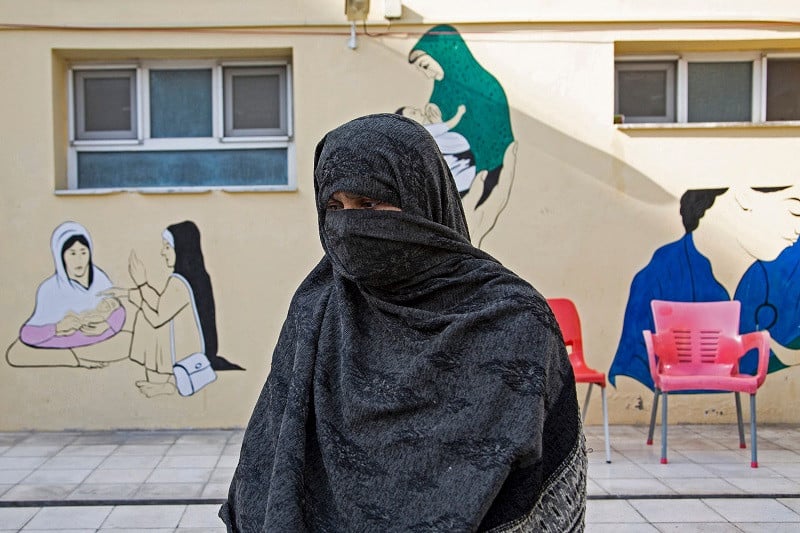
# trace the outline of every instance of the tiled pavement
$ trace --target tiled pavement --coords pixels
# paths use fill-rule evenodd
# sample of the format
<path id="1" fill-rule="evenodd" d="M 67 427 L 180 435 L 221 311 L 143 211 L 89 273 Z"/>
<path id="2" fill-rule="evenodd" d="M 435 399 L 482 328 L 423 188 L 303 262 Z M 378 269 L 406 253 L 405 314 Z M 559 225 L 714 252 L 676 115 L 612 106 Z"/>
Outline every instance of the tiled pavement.
<path id="1" fill-rule="evenodd" d="M 191 431 L 118 431 L 110 432 L 0 433 L 0 531 L 127 532 L 201 532 L 224 531 L 216 514 L 237 461 L 241 436 L 240 430 L 199 430 Z M 612 464 L 605 464 L 601 427 L 587 426 L 587 444 L 591 448 L 588 487 L 587 530 L 591 532 L 704 531 L 788 532 L 800 530 L 800 427 L 761 425 L 759 432 L 759 469 L 749 468 L 749 450 L 740 450 L 734 425 L 670 425 L 669 465 L 660 465 L 658 434 L 654 446 L 645 446 L 646 427 L 612 426 Z"/>

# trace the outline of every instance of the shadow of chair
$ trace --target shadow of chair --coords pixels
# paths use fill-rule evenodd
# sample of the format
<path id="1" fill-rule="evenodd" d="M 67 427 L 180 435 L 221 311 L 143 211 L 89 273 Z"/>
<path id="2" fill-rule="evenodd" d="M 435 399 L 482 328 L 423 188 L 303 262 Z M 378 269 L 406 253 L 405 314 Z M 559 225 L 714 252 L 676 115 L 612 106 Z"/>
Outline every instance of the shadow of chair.
<path id="1" fill-rule="evenodd" d="M 740 305 L 739 301 L 697 302 L 676 302 L 653 300 L 651 304 L 656 332 L 643 331 L 651 373 L 655 386 L 654 398 L 647 444 L 652 444 L 656 414 L 660 396 L 662 396 L 662 421 L 661 464 L 667 464 L 667 432 L 668 394 L 676 392 L 710 393 L 715 392 L 733 392 L 735 396 L 740 444 L 740 448 L 745 448 L 740 392 L 750 394 L 751 456 L 751 467 L 757 468 L 756 391 L 765 380 L 770 352 L 770 336 L 766 330 L 739 335 Z M 758 367 L 755 375 L 739 373 L 739 359 L 753 349 L 758 350 Z"/>
<path id="2" fill-rule="evenodd" d="M 585 383 L 589 384 L 582 411 L 582 421 L 584 421 L 593 386 L 598 385 L 601 391 L 604 435 L 605 441 L 606 462 L 611 463 L 610 443 L 609 438 L 608 415 L 606 396 L 606 375 L 589 367 L 586 363 L 583 350 L 580 320 L 576 307 L 571 300 L 563 298 L 556 298 L 546 300 L 553 311 L 562 333 L 565 344 L 570 350 L 569 357 L 575 377 L 576 383 Z"/>

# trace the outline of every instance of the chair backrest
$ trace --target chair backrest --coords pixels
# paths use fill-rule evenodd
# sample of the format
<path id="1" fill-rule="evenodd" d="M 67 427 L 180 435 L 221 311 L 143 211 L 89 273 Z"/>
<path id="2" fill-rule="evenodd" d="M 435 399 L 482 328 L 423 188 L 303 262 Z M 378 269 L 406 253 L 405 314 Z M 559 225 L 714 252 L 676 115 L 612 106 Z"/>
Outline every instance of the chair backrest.
<path id="1" fill-rule="evenodd" d="M 728 364 L 732 363 L 724 338 L 738 336 L 740 312 L 740 301 L 690 302 L 680 302 L 653 300 L 651 304 L 656 332 L 660 334 L 671 333 L 670 349 L 656 350 L 659 356 L 659 367 L 676 365 L 699 368 L 709 365 L 724 363 Z"/>
<path id="2" fill-rule="evenodd" d="M 563 298 L 546 299 L 553 312 L 561 330 L 565 345 L 571 348 L 570 356 L 570 361 L 573 366 L 585 366 L 584 356 L 583 352 L 581 328 L 579 316 L 575 305 L 571 300 Z"/>

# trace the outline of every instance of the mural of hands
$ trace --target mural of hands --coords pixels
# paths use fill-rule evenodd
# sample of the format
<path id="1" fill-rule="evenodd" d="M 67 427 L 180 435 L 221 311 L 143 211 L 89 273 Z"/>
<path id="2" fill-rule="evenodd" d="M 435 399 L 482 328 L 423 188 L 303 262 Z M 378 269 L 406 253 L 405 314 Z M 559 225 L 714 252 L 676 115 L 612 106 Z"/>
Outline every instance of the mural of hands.
<path id="1" fill-rule="evenodd" d="M 129 265 L 128 267 L 129 273 L 136 286 L 140 286 L 146 283 L 147 279 L 146 269 L 144 263 L 137 255 L 134 250 L 132 250 L 129 257 Z"/>
<path id="2" fill-rule="evenodd" d="M 56 335 L 61 336 L 66 336 L 71 334 L 78 330 L 82 326 L 81 320 L 75 313 L 68 313 L 64 318 L 57 323 L 56 328 Z"/>
<path id="3" fill-rule="evenodd" d="M 508 146 L 505 152 L 502 169 L 497 185 L 485 201 L 481 204 L 477 205 L 483 194 L 485 182 L 488 172 L 484 169 L 477 174 L 468 192 L 462 199 L 465 214 L 473 245 L 480 248 L 484 238 L 494 227 L 500 214 L 507 204 L 514 178 L 518 141 L 513 141 Z"/>

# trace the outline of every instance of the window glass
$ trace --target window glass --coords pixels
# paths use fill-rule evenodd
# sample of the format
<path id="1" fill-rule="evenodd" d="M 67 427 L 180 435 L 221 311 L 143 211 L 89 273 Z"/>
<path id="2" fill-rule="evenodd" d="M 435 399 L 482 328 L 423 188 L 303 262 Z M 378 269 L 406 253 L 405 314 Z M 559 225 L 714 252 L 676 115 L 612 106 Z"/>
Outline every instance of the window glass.
<path id="1" fill-rule="evenodd" d="M 735 122 L 752 120 L 752 62 L 690 62 L 688 66 L 688 92 L 687 101 L 689 122 Z"/>
<path id="2" fill-rule="evenodd" d="M 76 130 L 75 134 L 77 139 L 119 139 L 136 138 L 136 121 L 135 70 L 93 70 L 91 71 L 76 71 L 75 76 L 76 110 Z"/>
<path id="3" fill-rule="evenodd" d="M 767 67 L 767 121 L 793 120 L 800 120 L 800 59 L 769 59 Z"/>
<path id="4" fill-rule="evenodd" d="M 150 70 L 149 82 L 150 100 L 150 134 L 152 138 L 212 137 L 212 74 L 210 69 L 159 70 Z"/>
<path id="5" fill-rule="evenodd" d="M 616 97 L 615 114 L 623 115 L 624 122 L 670 122 L 675 120 L 675 64 L 666 62 L 621 62 L 616 64 Z"/>
<path id="6" fill-rule="evenodd" d="M 105 152 L 87 151 L 78 153 L 78 188 L 97 188 L 117 187 L 144 188 L 149 187 L 236 186 L 288 185 L 287 152 L 286 148 L 270 149 L 216 150 Z"/>
<path id="7" fill-rule="evenodd" d="M 283 135 L 287 134 L 286 117 L 286 96 L 285 67 L 262 67 L 258 68 L 233 67 L 225 69 L 225 136 L 256 136 Z"/>

